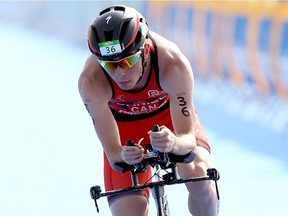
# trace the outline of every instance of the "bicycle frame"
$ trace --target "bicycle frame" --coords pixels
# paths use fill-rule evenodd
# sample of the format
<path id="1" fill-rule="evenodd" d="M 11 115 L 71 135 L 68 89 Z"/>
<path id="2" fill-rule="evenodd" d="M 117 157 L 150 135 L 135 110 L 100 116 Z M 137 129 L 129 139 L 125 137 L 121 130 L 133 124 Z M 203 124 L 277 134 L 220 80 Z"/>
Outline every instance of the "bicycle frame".
<path id="1" fill-rule="evenodd" d="M 152 196 L 153 196 L 157 211 L 157 216 L 170 216 L 167 194 L 165 192 L 164 185 L 160 186 L 161 185 L 155 185 L 152 189 Z M 160 174 L 161 169 L 160 165 L 156 165 L 154 169 L 155 169 L 155 174 L 156 180 L 157 182 L 161 181 L 162 177 L 161 178 L 157 172 L 159 172 Z M 175 174 L 176 174 L 176 170 L 174 170 Z M 176 177 L 176 175 L 174 176 Z"/>

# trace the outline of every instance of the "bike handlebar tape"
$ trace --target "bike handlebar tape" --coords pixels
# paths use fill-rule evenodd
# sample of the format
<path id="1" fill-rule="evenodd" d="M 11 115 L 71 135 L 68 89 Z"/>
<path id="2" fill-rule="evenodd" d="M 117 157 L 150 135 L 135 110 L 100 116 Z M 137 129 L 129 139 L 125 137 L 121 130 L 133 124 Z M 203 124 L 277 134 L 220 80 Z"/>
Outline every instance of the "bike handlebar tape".
<path id="1" fill-rule="evenodd" d="M 158 125 L 154 125 L 152 129 L 153 132 L 157 132 L 160 131 L 160 127 Z"/>

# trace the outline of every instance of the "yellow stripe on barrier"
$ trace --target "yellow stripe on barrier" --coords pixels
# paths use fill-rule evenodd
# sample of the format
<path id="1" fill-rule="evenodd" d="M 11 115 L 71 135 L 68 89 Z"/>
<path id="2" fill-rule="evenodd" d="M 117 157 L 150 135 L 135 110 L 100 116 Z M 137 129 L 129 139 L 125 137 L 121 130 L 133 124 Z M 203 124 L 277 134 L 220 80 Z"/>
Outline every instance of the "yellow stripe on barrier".
<path id="1" fill-rule="evenodd" d="M 199 73 L 203 76 L 207 75 L 208 71 L 208 67 L 207 56 L 205 52 L 206 48 L 206 44 L 204 40 L 205 38 L 205 34 L 203 26 L 204 26 L 205 16 L 204 11 L 200 10 L 196 10 L 198 11 L 195 11 L 195 16 L 193 24 L 194 28 L 194 43 L 195 47 L 191 48 L 196 50 L 195 61 L 196 59 L 196 66 L 198 69 Z"/>
<path id="2" fill-rule="evenodd" d="M 240 86 L 244 84 L 245 80 L 244 81 L 244 76 L 241 72 L 239 61 L 236 54 L 236 48 L 234 45 L 234 40 L 233 42 L 234 37 L 233 32 L 229 29 L 232 29 L 235 21 L 235 17 L 227 16 L 229 15 L 224 15 L 223 22 L 225 23 L 226 21 L 227 25 L 227 26 L 223 28 L 226 34 L 223 39 L 223 43 L 226 51 L 226 55 L 228 60 L 228 71 L 230 74 L 231 78 L 233 82 L 236 86 Z"/>
<path id="3" fill-rule="evenodd" d="M 216 73 L 216 77 L 217 76 L 221 79 L 223 79 L 224 73 L 222 69 L 221 71 L 222 60 L 221 45 L 222 43 L 221 38 L 221 32 L 217 30 L 219 26 L 222 21 L 221 17 L 218 15 L 213 18 L 211 25 L 211 65 L 210 69 L 211 71 Z"/>
<path id="4" fill-rule="evenodd" d="M 262 17 L 256 16 L 252 14 L 249 18 L 248 21 L 247 42 L 248 67 L 249 67 L 251 74 L 258 90 L 261 94 L 268 94 L 269 90 L 268 87 L 268 83 L 263 74 L 260 67 L 258 51 L 258 40 L 259 24 Z"/>
<path id="5" fill-rule="evenodd" d="M 279 48 L 279 43 L 280 35 L 282 24 L 281 22 L 273 22 L 272 28 L 271 31 L 271 38 L 270 42 L 271 46 L 270 51 L 271 54 L 270 59 L 271 69 L 273 81 L 276 89 L 276 91 L 280 98 L 283 99 L 287 97 L 287 89 L 285 89 L 285 87 L 282 81 L 281 74 L 279 66 L 279 58 L 280 53 Z"/>

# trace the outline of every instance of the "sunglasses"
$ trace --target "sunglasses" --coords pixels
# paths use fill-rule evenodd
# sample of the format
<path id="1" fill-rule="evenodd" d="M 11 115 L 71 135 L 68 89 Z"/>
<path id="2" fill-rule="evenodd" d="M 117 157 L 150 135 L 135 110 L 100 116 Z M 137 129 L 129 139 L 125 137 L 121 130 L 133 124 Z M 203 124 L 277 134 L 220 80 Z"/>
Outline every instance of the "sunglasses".
<path id="1" fill-rule="evenodd" d="M 142 52 L 142 50 L 139 50 L 138 52 L 125 58 L 118 61 L 108 61 L 98 60 L 101 66 L 108 72 L 113 72 L 118 66 L 124 69 L 129 69 L 133 67 L 139 60 L 140 56 Z"/>

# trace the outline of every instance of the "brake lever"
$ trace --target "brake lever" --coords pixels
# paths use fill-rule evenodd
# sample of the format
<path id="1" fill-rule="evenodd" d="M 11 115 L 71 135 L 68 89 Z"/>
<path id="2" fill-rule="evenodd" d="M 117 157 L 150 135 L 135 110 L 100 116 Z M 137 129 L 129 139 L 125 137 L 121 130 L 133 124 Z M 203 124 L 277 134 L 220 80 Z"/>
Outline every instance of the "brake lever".
<path id="1" fill-rule="evenodd" d="M 94 186 L 90 188 L 90 195 L 93 200 L 94 200 L 96 209 L 97 211 L 98 214 L 99 212 L 99 208 L 97 202 L 97 198 L 98 200 L 101 196 L 101 193 L 102 191 L 100 187 L 101 186 L 96 185 L 98 186 Z"/>
<path id="2" fill-rule="evenodd" d="M 170 163 L 169 158 L 167 153 L 164 153 L 157 150 L 153 150 L 157 152 L 159 159 L 161 162 L 161 168 L 165 168 L 164 169 L 169 167 Z M 158 132 L 160 131 L 160 127 L 158 125 L 154 125 L 152 129 L 153 132 Z"/>

